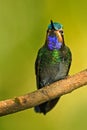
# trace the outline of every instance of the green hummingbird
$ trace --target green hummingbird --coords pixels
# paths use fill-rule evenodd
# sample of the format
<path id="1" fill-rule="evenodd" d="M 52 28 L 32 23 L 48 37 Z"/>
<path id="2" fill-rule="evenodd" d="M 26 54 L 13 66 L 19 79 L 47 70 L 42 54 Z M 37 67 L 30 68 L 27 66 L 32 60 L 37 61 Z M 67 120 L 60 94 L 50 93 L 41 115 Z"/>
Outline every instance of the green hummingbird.
<path id="1" fill-rule="evenodd" d="M 70 50 L 65 44 L 64 38 L 63 25 L 59 23 L 55 22 L 54 23 L 51 19 L 51 23 L 48 26 L 46 37 L 45 44 L 39 49 L 35 64 L 35 69 L 37 85 L 37 89 L 39 89 L 48 85 L 49 85 L 54 82 L 65 78 L 68 74 L 70 67 L 72 59 L 72 55 Z M 39 105 L 34 108 L 36 112 L 45 114 L 51 110 L 56 104 L 60 98 L 61 97 L 58 97 L 54 99 L 46 102 Z"/>

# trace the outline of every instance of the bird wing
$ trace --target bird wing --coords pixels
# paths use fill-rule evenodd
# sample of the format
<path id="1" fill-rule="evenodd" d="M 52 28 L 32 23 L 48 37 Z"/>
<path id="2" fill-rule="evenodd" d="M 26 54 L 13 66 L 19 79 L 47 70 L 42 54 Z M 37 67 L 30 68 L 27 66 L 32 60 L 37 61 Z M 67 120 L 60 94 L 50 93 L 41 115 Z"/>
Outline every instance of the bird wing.
<path id="1" fill-rule="evenodd" d="M 39 88 L 40 84 L 39 86 L 40 80 L 40 73 L 39 75 L 40 71 L 40 68 L 39 70 L 41 59 L 41 49 L 39 49 L 37 57 L 35 63 L 35 71 L 36 77 L 37 87 L 39 90 L 40 86 Z"/>

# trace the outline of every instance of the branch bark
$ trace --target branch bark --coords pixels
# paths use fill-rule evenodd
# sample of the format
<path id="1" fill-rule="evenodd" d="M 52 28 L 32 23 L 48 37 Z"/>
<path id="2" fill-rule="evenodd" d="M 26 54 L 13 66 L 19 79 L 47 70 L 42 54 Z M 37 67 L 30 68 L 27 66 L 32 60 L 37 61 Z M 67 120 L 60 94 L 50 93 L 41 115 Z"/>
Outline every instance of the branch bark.
<path id="1" fill-rule="evenodd" d="M 71 92 L 76 89 L 81 87 L 85 85 L 87 85 L 87 69 L 85 70 L 84 70 L 72 76 L 67 77 L 67 78 L 56 82 L 52 84 L 41 89 L 35 91 L 31 93 L 29 93 L 25 95 L 13 98 L 14 99 L 9 99 L 2 101 L 0 101 L 0 116 L 2 116 L 17 112 L 23 110 L 34 107 L 34 106 L 38 105 L 47 101 L 63 95 Z"/>

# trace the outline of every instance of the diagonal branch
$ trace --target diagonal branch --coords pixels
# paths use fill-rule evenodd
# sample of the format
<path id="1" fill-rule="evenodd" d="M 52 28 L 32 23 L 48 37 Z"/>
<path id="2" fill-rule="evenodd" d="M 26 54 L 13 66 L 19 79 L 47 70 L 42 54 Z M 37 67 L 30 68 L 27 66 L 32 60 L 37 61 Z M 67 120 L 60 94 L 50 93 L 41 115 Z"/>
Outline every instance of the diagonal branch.
<path id="1" fill-rule="evenodd" d="M 21 96 L 11 99 L 3 100 L 5 101 L 0 101 L 0 116 L 2 116 L 13 113 L 23 110 L 34 107 L 35 106 L 47 101 L 55 98 L 59 96 L 61 96 L 68 93 L 72 92 L 72 91 L 85 85 L 87 85 L 87 69 L 85 70 L 84 70 L 78 73 L 63 80 L 58 81 L 48 86 L 28 94 Z"/>

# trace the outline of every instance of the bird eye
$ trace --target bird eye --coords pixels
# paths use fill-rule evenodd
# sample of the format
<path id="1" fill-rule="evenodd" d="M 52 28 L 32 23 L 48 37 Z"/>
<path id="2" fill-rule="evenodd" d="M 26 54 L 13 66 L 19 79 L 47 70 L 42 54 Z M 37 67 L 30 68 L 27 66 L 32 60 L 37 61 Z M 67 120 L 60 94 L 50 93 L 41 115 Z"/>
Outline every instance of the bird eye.
<path id="1" fill-rule="evenodd" d="M 51 31 L 49 28 L 47 31 L 47 33 Z"/>
<path id="2" fill-rule="evenodd" d="M 50 30 L 47 30 L 47 34 L 49 31 Z"/>
<path id="3" fill-rule="evenodd" d="M 59 32 L 63 35 L 64 34 L 63 30 L 59 30 Z"/>

